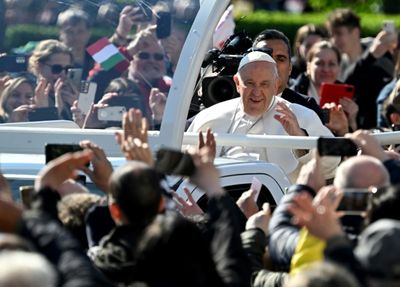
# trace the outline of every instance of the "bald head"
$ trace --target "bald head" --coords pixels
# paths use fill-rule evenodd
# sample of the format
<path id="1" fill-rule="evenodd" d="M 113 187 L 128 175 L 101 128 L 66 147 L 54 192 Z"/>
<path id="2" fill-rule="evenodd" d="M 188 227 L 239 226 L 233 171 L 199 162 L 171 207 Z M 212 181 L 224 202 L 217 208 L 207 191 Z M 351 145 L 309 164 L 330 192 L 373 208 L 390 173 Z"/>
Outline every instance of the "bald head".
<path id="1" fill-rule="evenodd" d="M 344 162 L 338 167 L 334 181 L 334 186 L 342 188 L 367 188 L 371 186 L 377 187 L 381 187 L 390 185 L 390 177 L 388 172 L 382 163 L 377 159 L 371 156 L 361 155 L 362 156 L 352 157 Z"/>

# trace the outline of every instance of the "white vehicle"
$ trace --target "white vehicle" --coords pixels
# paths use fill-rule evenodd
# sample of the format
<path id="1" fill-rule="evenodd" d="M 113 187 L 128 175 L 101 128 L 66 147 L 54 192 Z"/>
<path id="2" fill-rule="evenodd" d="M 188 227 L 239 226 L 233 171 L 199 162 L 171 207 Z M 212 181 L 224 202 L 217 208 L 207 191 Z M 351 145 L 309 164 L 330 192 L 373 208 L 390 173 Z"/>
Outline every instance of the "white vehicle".
<path id="1" fill-rule="evenodd" d="M 214 31 L 223 13 L 229 4 L 230 0 L 202 0 L 199 11 L 191 27 L 181 52 L 178 64 L 173 77 L 173 82 L 169 93 L 160 131 L 150 131 L 149 136 L 149 142 L 154 151 L 163 146 L 179 149 L 188 144 L 197 144 L 197 134 L 184 134 L 185 123 L 196 82 L 204 57 L 210 48 Z M 114 131 L 109 130 L 79 129 L 75 123 L 63 121 L 18 124 L 0 124 L 0 155 L 1 171 L 11 181 L 14 191 L 20 185 L 31 184 L 34 177 L 44 164 L 44 147 L 46 143 L 57 143 L 76 144 L 87 138 L 103 147 L 107 155 L 111 157 L 113 165 L 118 166 L 123 161 L 121 152 L 114 139 Z M 250 185 L 254 175 L 258 178 L 269 193 L 261 192 L 260 198 L 264 198 L 272 203 L 277 203 L 290 183 L 281 169 L 274 164 L 263 162 L 236 162 L 232 160 L 217 160 L 216 163 L 221 173 L 222 185 L 235 194 L 236 190 L 245 191 Z M 316 147 L 316 137 L 300 137 L 249 135 L 224 135 L 220 134 L 216 136 L 218 145 L 276 146 L 274 147 L 308 149 Z M 400 138 L 400 132 L 387 134 L 381 137 L 383 143 L 387 143 Z M 195 199 L 201 201 L 202 193 L 195 187 L 190 187 Z M 185 182 L 177 186 L 180 193 Z"/>

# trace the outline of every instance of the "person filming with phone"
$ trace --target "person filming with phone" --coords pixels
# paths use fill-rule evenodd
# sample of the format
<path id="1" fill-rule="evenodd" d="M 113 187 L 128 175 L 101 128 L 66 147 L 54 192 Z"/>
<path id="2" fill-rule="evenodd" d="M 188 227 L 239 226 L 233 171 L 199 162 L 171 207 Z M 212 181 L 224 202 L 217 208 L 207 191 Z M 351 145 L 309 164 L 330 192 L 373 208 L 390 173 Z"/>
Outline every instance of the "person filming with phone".
<path id="1" fill-rule="evenodd" d="M 36 76 L 37 80 L 36 104 L 43 108 L 48 108 L 45 110 L 37 110 L 37 118 L 41 120 L 72 119 L 72 115 L 70 109 L 73 103 L 78 97 L 78 92 L 76 88 L 67 78 L 67 73 L 73 66 L 73 56 L 69 48 L 60 41 L 50 39 L 41 41 L 34 50 L 29 60 L 29 65 L 28 69 Z"/>
<path id="2" fill-rule="evenodd" d="M 150 20 L 146 18 L 142 8 L 128 5 L 121 12 L 118 25 L 113 36 L 109 40 L 120 48 L 119 49 L 129 61 L 129 68 L 122 73 L 115 70 L 103 71 L 97 65 L 90 73 L 91 79 L 98 84 L 95 101 L 98 102 L 103 96 L 105 89 L 113 78 L 124 77 L 135 83 L 139 88 L 140 96 L 143 100 L 144 105 L 142 112 L 151 123 L 153 120 L 150 98 L 152 89 L 157 89 L 166 96 L 173 80 L 167 75 L 166 60 L 166 55 L 164 49 L 156 35 L 156 26 L 150 24 Z M 139 27 L 139 31 L 135 35 L 130 35 L 133 26 Z M 153 13 L 146 10 L 146 13 Z"/>
<path id="3" fill-rule="evenodd" d="M 333 137 L 332 133 L 322 123 L 314 112 L 300 105 L 290 103 L 283 99 L 276 96 L 280 82 L 276 63 L 272 57 L 263 52 L 253 51 L 244 56 L 239 64 L 238 71 L 234 76 L 234 81 L 240 97 L 211 106 L 198 114 L 188 129 L 189 132 L 195 132 L 204 131 L 209 128 L 218 133 L 283 135 L 300 136 L 312 135 Z M 264 160 L 278 164 L 288 174 L 292 181 L 296 178 L 300 166 L 311 158 L 308 151 L 293 150 L 280 148 L 255 148 L 236 146 L 225 146 L 217 150 L 218 156 L 259 160 Z M 325 158 L 322 165 L 325 178 L 331 178 L 334 171 L 340 160 L 339 158 Z"/>
<path id="4" fill-rule="evenodd" d="M 291 88 L 298 92 L 313 98 L 319 104 L 324 100 L 321 88 L 323 87 L 323 84 L 338 84 L 342 83 L 338 79 L 340 71 L 341 55 L 338 49 L 330 42 L 323 40 L 314 44 L 307 54 L 306 61 L 306 73 L 300 74 Z M 328 103 L 322 106 L 326 116 L 325 120 L 328 128 L 337 135 L 342 136 L 348 131 L 357 129 L 357 119 L 358 108 L 357 104 L 349 98 L 342 96 L 336 104 Z M 336 93 L 340 93 L 338 89 Z"/>

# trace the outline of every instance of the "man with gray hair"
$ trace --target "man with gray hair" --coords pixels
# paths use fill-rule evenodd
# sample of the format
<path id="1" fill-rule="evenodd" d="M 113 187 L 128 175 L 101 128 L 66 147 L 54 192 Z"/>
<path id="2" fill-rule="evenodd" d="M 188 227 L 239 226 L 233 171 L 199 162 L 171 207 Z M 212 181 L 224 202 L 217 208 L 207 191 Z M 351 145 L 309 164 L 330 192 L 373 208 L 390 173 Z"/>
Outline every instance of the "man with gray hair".
<path id="1" fill-rule="evenodd" d="M 211 106 L 198 114 L 188 129 L 189 132 L 195 132 L 204 131 L 208 128 L 220 133 L 245 134 L 282 135 L 301 136 L 324 136 L 333 137 L 332 133 L 322 124 L 315 112 L 300 105 L 291 103 L 279 97 L 276 97 L 280 83 L 276 62 L 269 54 L 259 51 L 253 51 L 244 56 L 239 64 L 238 71 L 233 77 L 239 97 Z M 218 156 L 257 160 L 263 160 L 277 164 L 289 175 L 290 179 L 294 181 L 302 164 L 306 163 L 311 157 L 308 151 L 270 147 L 256 148 L 241 146 L 225 146 L 216 151 Z M 322 166 L 325 179 L 333 178 L 334 171 L 339 162 L 339 158 L 324 158 Z"/>
<path id="2" fill-rule="evenodd" d="M 338 167 L 334 181 L 334 186 L 342 188 L 361 188 L 378 187 L 382 187 L 390 185 L 390 179 L 389 174 L 387 170 L 381 161 L 374 157 L 367 155 L 361 155 L 356 157 L 353 157 L 345 161 Z"/>

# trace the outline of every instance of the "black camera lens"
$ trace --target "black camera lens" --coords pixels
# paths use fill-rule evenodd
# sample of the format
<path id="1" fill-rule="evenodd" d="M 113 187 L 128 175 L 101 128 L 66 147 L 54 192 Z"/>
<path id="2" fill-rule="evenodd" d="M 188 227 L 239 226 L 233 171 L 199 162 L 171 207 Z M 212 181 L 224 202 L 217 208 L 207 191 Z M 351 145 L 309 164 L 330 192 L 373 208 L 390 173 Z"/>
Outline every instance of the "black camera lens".
<path id="1" fill-rule="evenodd" d="M 236 90 L 236 87 L 232 77 L 218 76 L 213 78 L 203 79 L 202 85 L 203 91 L 202 100 L 205 107 L 209 107 L 217 103 L 232 99 L 233 98 L 239 96 Z"/>

